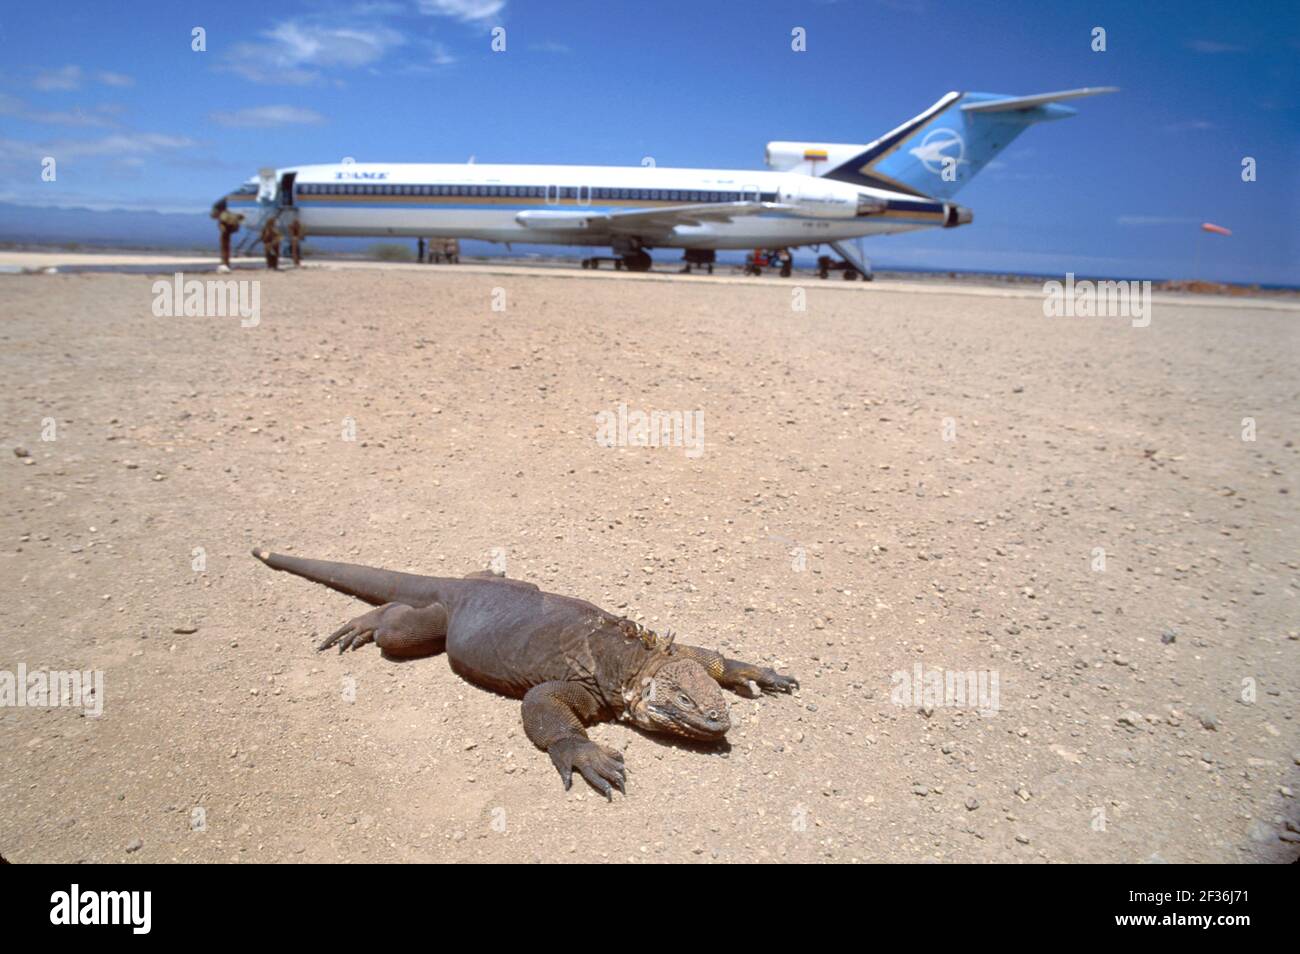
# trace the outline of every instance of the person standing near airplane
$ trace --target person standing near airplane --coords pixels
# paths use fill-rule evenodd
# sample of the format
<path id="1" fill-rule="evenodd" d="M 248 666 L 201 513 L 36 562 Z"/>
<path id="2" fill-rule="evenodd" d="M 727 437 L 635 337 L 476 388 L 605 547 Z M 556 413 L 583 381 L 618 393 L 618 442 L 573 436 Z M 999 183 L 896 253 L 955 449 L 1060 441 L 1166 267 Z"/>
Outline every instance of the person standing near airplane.
<path id="1" fill-rule="evenodd" d="M 263 244 L 266 258 L 267 268 L 271 270 L 278 270 L 278 265 L 282 235 L 278 227 L 275 215 L 268 215 L 262 227 L 260 238 Z"/>
<path id="2" fill-rule="evenodd" d="M 293 263 L 295 267 L 301 267 L 301 246 L 304 235 L 304 230 L 299 217 L 295 215 L 292 220 L 288 228 L 290 247 L 290 251 Z"/>
<path id="3" fill-rule="evenodd" d="M 226 199 L 221 199 L 214 205 L 211 213 L 212 217 L 218 221 L 220 244 L 221 265 L 226 269 L 230 269 L 230 261 L 232 237 L 238 230 L 243 220 L 244 216 L 228 209 Z"/>

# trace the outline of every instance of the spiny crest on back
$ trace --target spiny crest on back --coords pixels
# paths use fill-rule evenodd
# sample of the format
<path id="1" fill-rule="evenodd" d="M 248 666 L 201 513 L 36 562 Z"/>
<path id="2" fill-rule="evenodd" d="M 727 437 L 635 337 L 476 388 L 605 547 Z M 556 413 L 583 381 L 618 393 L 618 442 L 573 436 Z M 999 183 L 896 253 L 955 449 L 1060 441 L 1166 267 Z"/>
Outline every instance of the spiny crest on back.
<path id="1" fill-rule="evenodd" d="M 663 634 L 659 634 L 629 618 L 623 617 L 618 620 L 617 624 L 620 630 L 626 638 L 639 640 L 646 648 L 657 653 L 665 653 L 669 651 L 675 638 L 675 634 L 669 630 Z"/>

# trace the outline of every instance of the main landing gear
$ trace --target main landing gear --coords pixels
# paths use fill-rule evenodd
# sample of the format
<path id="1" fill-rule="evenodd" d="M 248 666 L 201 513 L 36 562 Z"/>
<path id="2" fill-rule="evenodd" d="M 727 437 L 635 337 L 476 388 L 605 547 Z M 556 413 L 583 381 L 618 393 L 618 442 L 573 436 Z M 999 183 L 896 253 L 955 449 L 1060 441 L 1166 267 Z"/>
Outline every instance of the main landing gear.
<path id="1" fill-rule="evenodd" d="M 582 259 L 581 266 L 585 269 L 598 269 L 602 262 L 612 262 L 616 270 L 627 270 L 635 272 L 645 272 L 650 270 L 653 263 L 650 255 L 642 249 L 636 249 L 618 253 L 614 256 L 593 256 Z"/>
<path id="2" fill-rule="evenodd" d="M 817 273 L 819 278 L 826 279 L 831 271 L 842 271 L 842 277 L 846 280 L 857 280 L 861 274 L 854 266 L 845 261 L 838 261 L 829 256 L 818 256 L 817 265 Z M 870 280 L 870 276 L 864 276 L 866 280 Z"/>
<path id="3" fill-rule="evenodd" d="M 601 262 L 613 262 L 615 270 L 622 270 L 624 267 L 624 259 L 620 257 L 602 256 L 592 256 L 581 260 L 581 267 L 584 269 L 598 269 Z"/>
<path id="4" fill-rule="evenodd" d="M 717 251 L 709 249 L 685 249 L 683 258 L 684 264 L 681 273 L 691 273 L 694 267 L 706 269 L 708 274 L 713 274 Z"/>
<path id="5" fill-rule="evenodd" d="M 637 272 L 645 272 L 650 270 L 653 263 L 650 255 L 641 248 L 623 255 L 622 260 L 623 266 L 630 271 Z"/>

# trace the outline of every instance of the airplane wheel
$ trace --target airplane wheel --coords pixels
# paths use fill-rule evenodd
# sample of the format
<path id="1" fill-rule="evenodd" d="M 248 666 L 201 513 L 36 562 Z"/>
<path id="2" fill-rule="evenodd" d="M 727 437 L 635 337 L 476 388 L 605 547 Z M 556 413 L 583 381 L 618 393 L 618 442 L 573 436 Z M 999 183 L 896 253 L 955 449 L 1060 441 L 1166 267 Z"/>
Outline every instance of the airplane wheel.
<path id="1" fill-rule="evenodd" d="M 714 271 L 714 267 L 711 263 L 707 265 L 707 273 L 711 275 Z"/>
<path id="2" fill-rule="evenodd" d="M 622 257 L 622 263 L 629 271 L 642 272 L 649 271 L 652 265 L 652 260 L 650 255 L 644 251 L 638 251 Z"/>
<path id="3" fill-rule="evenodd" d="M 790 265 L 787 264 L 782 266 L 780 273 L 781 277 L 786 278 L 790 277 L 792 273 L 792 269 Z"/>
<path id="4" fill-rule="evenodd" d="M 581 262 L 581 267 L 585 270 L 590 268 L 591 264 L 589 259 L 583 259 Z"/>
<path id="5" fill-rule="evenodd" d="M 856 280 L 858 273 L 853 268 L 846 268 L 843 275 L 844 279 L 849 281 Z"/>

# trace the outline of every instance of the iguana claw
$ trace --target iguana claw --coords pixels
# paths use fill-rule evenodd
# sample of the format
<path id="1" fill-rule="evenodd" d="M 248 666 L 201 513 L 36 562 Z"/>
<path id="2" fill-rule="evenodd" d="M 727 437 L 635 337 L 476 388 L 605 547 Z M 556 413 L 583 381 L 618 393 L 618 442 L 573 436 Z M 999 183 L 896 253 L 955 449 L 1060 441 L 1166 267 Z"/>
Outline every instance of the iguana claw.
<path id="1" fill-rule="evenodd" d="M 769 693 L 782 692 L 789 693 L 801 686 L 795 677 L 782 674 L 769 668 L 760 670 L 759 676 L 755 681 L 761 690 Z"/>
<path id="2" fill-rule="evenodd" d="M 349 649 L 356 649 L 374 640 L 376 631 L 382 624 L 385 611 L 400 604 L 388 603 L 375 608 L 349 621 L 336 630 L 317 647 L 317 651 L 322 651 L 337 644 L 340 654 Z"/>
<path id="3" fill-rule="evenodd" d="M 566 791 L 571 788 L 573 772 L 576 768 L 589 784 L 608 799 L 612 800 L 612 789 L 616 788 L 626 796 L 626 771 L 621 752 L 587 740 L 577 739 L 566 739 L 551 744 L 548 753 L 560 774 Z"/>

